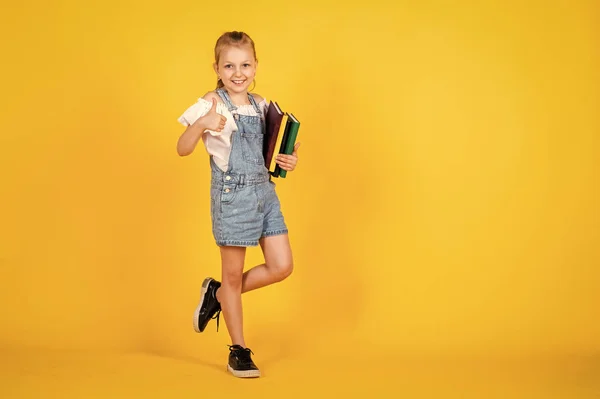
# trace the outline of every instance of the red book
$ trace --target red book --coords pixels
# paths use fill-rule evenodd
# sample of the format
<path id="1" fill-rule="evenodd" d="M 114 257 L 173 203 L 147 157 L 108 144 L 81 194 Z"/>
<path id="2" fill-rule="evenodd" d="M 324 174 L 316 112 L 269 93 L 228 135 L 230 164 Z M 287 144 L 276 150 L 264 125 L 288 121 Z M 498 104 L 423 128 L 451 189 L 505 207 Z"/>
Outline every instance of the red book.
<path id="1" fill-rule="evenodd" d="M 265 132 L 263 146 L 263 155 L 266 168 L 271 171 L 272 169 L 271 164 L 275 152 L 281 125 L 284 115 L 277 102 L 271 101 L 267 110 L 265 121 Z"/>

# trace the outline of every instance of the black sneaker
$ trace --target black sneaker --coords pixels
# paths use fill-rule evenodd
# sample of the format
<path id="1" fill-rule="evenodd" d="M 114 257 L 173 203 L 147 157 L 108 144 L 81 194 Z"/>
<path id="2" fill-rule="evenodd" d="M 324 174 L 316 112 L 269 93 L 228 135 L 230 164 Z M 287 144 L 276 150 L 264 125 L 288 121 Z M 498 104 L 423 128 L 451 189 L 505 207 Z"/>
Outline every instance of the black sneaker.
<path id="1" fill-rule="evenodd" d="M 234 376 L 242 378 L 247 378 L 260 377 L 260 371 L 254 363 L 251 358 L 252 351 L 248 348 L 244 348 L 239 345 L 229 346 L 230 351 L 228 364 L 227 368 Z"/>
<path id="2" fill-rule="evenodd" d="M 221 310 L 220 304 L 216 298 L 216 291 L 221 285 L 221 283 L 209 277 L 204 280 L 202 286 L 200 302 L 195 310 L 193 323 L 195 332 L 203 332 L 210 320 L 216 318 L 217 320 L 217 332 L 219 325 L 219 317 Z"/>

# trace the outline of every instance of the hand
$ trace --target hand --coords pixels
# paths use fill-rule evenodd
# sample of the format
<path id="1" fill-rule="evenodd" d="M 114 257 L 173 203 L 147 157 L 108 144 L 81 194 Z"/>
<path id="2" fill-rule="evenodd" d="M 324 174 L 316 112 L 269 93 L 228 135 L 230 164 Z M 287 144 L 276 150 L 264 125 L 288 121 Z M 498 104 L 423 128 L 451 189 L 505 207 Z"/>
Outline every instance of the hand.
<path id="1" fill-rule="evenodd" d="M 278 154 L 275 159 L 276 163 L 284 170 L 289 171 L 293 171 L 297 165 L 298 159 L 297 149 L 298 149 L 301 143 L 297 143 L 294 147 L 294 152 L 290 155 L 282 154 Z"/>
<path id="2" fill-rule="evenodd" d="M 217 132 L 221 132 L 225 125 L 227 119 L 222 115 L 216 112 L 217 101 L 214 97 L 212 100 L 212 105 L 208 113 L 199 119 L 204 127 L 209 130 Z"/>

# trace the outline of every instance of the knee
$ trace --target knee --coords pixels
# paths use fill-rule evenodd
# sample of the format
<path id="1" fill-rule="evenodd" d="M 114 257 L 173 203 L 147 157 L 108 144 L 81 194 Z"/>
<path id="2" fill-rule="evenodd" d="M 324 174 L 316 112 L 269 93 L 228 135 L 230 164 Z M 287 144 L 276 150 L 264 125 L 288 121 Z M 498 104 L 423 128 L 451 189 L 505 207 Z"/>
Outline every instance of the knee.
<path id="1" fill-rule="evenodd" d="M 222 278 L 222 285 L 233 288 L 239 288 L 242 286 L 243 278 L 243 273 L 241 273 L 237 271 L 223 271 Z"/>
<path id="2" fill-rule="evenodd" d="M 290 261 L 277 264 L 274 268 L 274 270 L 276 277 L 277 281 L 281 281 L 285 279 L 290 276 L 293 270 L 293 263 L 290 259 Z"/>

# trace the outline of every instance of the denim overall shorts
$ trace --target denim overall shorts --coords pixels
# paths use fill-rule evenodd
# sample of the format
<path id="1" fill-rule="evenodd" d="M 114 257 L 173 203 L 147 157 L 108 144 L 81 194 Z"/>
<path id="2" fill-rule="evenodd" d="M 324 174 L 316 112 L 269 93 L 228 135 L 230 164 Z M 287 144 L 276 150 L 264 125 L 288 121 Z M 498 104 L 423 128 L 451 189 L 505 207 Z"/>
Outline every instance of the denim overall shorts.
<path id="1" fill-rule="evenodd" d="M 250 101 L 258 116 L 241 115 L 237 113 L 237 108 L 232 102 L 226 90 L 220 88 L 216 91 L 235 119 L 237 127 L 231 138 L 231 149 L 227 171 L 223 172 L 210 156 L 211 176 L 211 214 L 213 235 L 218 246 L 257 246 L 261 237 L 284 234 L 288 232 L 281 210 L 280 202 L 275 191 L 275 186 L 264 164 L 263 151 L 264 124 L 260 109 L 253 96 L 248 94 Z"/>

